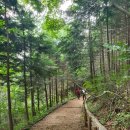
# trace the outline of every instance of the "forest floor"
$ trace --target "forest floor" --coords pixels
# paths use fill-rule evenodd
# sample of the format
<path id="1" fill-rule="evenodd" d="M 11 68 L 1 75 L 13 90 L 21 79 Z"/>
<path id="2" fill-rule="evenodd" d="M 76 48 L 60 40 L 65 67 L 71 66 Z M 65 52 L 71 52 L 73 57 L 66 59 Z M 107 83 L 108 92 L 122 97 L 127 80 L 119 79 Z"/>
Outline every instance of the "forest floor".
<path id="1" fill-rule="evenodd" d="M 45 118 L 36 124 L 30 129 L 32 130 L 87 130 L 84 126 L 84 122 L 83 111 L 82 109 L 83 103 L 82 99 L 78 100 L 79 99 L 75 99 L 70 101 L 69 102 L 56 110 L 50 114 Z"/>
<path id="2" fill-rule="evenodd" d="M 99 121 L 102 124 L 108 129 L 106 130 L 130 130 L 130 117 L 129 104 L 126 104 L 123 99 L 119 99 L 115 101 L 113 100 L 109 100 L 112 99 L 109 95 L 107 98 L 103 96 L 101 99 L 101 97 L 97 98 L 93 98 L 92 100 L 88 100 L 87 103 L 88 108 L 94 115 Z M 112 101 L 116 102 L 112 104 Z"/>

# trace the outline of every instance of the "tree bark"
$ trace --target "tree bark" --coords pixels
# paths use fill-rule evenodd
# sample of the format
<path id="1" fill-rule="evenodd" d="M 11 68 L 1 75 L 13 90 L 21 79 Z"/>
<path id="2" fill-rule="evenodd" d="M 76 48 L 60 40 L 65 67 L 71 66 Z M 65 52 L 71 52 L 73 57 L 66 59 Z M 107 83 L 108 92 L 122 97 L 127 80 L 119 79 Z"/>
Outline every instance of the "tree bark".
<path id="1" fill-rule="evenodd" d="M 49 76 L 49 100 L 50 104 L 49 102 L 51 108 L 52 106 L 52 99 L 51 96 L 52 98 L 52 94 L 51 87 L 52 87 L 51 84 L 51 78 Z"/>
<path id="2" fill-rule="evenodd" d="M 44 79 L 45 92 L 46 104 L 47 109 L 49 109 L 48 100 L 48 95 L 47 90 L 46 79 Z"/>
<path id="3" fill-rule="evenodd" d="M 7 40 L 7 62 L 6 60 L 7 72 L 6 76 L 7 82 L 7 92 L 8 106 L 8 116 L 9 126 L 9 130 L 13 130 L 13 124 L 12 109 L 11 97 L 10 86 L 10 53 L 9 49 L 10 51 L 9 46 L 10 46 L 9 43 L 9 37 L 8 30 L 8 26 L 7 13 L 6 15 L 7 11 L 7 5 L 5 1 L 5 28 Z"/>
<path id="4" fill-rule="evenodd" d="M 106 4 L 107 10 L 107 16 L 106 20 L 107 28 L 107 43 L 109 46 L 109 19 L 108 10 L 108 6 Z M 110 64 L 110 51 L 111 50 L 107 49 L 107 53 L 108 63 L 108 69 L 110 72 L 111 67 L 110 69 L 111 62 Z"/>
<path id="5" fill-rule="evenodd" d="M 121 7 L 117 4 L 114 2 L 112 3 L 113 7 L 114 7 L 120 11 L 125 14 L 129 17 L 130 17 L 130 12 L 129 12 Z"/>
<path id="6" fill-rule="evenodd" d="M 102 26 L 100 26 L 101 39 L 101 49 L 102 61 L 102 68 L 104 77 L 105 79 L 105 60 L 104 53 L 103 40 L 103 35 Z"/>
<path id="7" fill-rule="evenodd" d="M 68 75 L 68 71 L 67 74 L 67 98 L 69 98 L 69 93 L 68 95 L 69 89 L 69 82 Z"/>
<path id="8" fill-rule="evenodd" d="M 54 103 L 54 93 L 53 89 L 54 89 L 53 77 L 51 78 L 51 82 L 52 86 L 51 84 L 52 88 L 52 107 Z"/>
<path id="9" fill-rule="evenodd" d="M 60 95 L 61 99 L 61 104 L 63 101 L 63 85 L 62 87 L 63 83 L 62 84 L 63 81 L 61 79 L 61 97 Z"/>
<path id="10" fill-rule="evenodd" d="M 37 86 L 37 106 L 39 112 L 40 110 L 40 95 L 39 86 Z"/>
<path id="11" fill-rule="evenodd" d="M 58 104 L 58 88 L 57 79 L 57 75 L 56 73 L 55 82 L 56 94 L 56 104 Z"/>
<path id="12" fill-rule="evenodd" d="M 89 18 L 88 24 L 89 28 L 89 51 L 90 65 L 90 73 L 91 79 L 92 81 L 94 76 L 93 71 L 93 54 L 92 50 L 93 52 L 92 47 L 91 33 L 91 27 L 90 16 Z"/>
<path id="13" fill-rule="evenodd" d="M 23 66 L 24 64 L 24 71 L 23 69 L 24 79 L 24 89 L 25 93 L 24 97 L 25 105 L 25 117 L 28 122 L 29 120 L 28 107 L 27 94 L 27 85 L 26 81 L 27 83 L 26 78 L 26 48 L 25 39 L 24 26 L 23 27 L 23 38 L 24 52 L 24 57 L 23 58 L 24 62 Z"/>
<path id="14" fill-rule="evenodd" d="M 32 61 L 32 47 L 31 46 L 32 46 L 30 42 L 30 82 L 31 94 L 31 106 L 32 116 L 35 116 L 36 114 L 35 109 L 34 96 L 34 90 L 32 78 L 32 73 L 31 69 Z"/>
<path id="15" fill-rule="evenodd" d="M 128 19 L 128 49 L 130 46 L 130 16 Z M 130 92 L 129 88 L 130 89 L 129 85 L 130 87 L 130 82 L 128 82 L 127 89 L 127 96 L 128 98 L 130 93 L 129 90 Z M 127 63 L 129 67 L 130 64 L 130 60 L 129 59 Z M 128 77 L 130 74 L 130 69 L 128 69 Z"/>

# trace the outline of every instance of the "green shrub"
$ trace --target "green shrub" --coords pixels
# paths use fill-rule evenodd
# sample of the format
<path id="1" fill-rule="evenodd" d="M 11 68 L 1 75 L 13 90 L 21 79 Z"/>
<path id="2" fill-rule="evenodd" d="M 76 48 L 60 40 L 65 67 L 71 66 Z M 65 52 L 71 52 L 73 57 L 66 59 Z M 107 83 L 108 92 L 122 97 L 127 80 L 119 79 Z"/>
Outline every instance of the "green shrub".
<path id="1" fill-rule="evenodd" d="M 87 105 L 88 105 L 88 109 L 93 113 L 95 114 L 101 109 L 102 105 L 103 104 L 98 102 L 96 103 L 88 102 Z"/>
<path id="2" fill-rule="evenodd" d="M 124 113 L 126 112 L 124 112 L 117 114 L 117 115 L 115 119 L 115 127 L 116 125 L 121 126 L 127 128 L 130 126 L 130 112 Z"/>

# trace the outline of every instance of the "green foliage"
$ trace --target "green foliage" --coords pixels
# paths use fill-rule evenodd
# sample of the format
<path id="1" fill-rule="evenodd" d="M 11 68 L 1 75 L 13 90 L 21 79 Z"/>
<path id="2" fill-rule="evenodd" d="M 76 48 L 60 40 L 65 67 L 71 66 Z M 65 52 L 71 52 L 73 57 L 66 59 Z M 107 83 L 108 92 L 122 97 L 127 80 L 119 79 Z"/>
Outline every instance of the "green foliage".
<path id="1" fill-rule="evenodd" d="M 95 95 L 102 95 L 101 100 L 105 102 L 110 101 L 115 95 L 119 98 L 120 96 L 128 99 L 126 95 L 126 87 L 129 83 L 130 77 L 128 73 L 130 66 L 124 64 L 130 61 L 130 49 L 126 41 L 129 36 L 125 36 L 128 29 L 123 26 L 129 21 L 119 16 L 119 12 L 111 7 L 111 0 L 97 0 L 93 1 L 79 0 L 74 0 L 71 8 L 67 13 L 71 17 L 63 17 L 59 9 L 58 11 L 61 0 L 9 0 L 2 0 L 0 4 L 0 125 L 1 129 L 6 127 L 8 123 L 7 106 L 12 109 L 13 120 L 16 130 L 18 130 L 27 125 L 27 121 L 32 124 L 44 115 L 48 113 L 47 106 L 44 93 L 45 93 L 45 84 L 47 88 L 47 93 L 49 92 L 50 84 L 54 84 L 57 81 L 61 80 L 65 83 L 66 77 L 70 74 L 70 78 L 74 79 L 75 81 L 83 83 L 84 81 L 83 87 L 87 89 L 88 92 Z M 125 127 L 129 126 L 129 113 L 121 113 L 117 115 L 116 123 Z M 89 102 L 88 104 L 93 113 L 97 113 L 103 105 L 100 102 L 96 103 Z M 7 103 L 7 77 L 10 77 L 9 83 L 10 93 L 11 95 L 10 100 L 13 107 L 9 107 Z M 29 121 L 25 120 L 25 99 L 28 101 Z M 109 33 L 109 44 L 103 43 L 107 41 L 106 30 L 107 25 L 110 30 Z M 126 8 L 126 3 L 127 1 L 124 2 L 120 0 L 118 2 L 121 7 Z M 110 70 L 108 68 L 108 51 L 111 55 Z M 9 75 L 7 75 L 7 57 L 9 60 Z M 111 116 L 111 112 L 107 117 L 101 119 L 103 123 Z M 120 99 L 114 104 L 118 105 L 123 104 Z M 73 98 L 75 96 L 69 91 L 69 98 Z M 33 106 L 32 101 L 34 103 L 35 115 L 31 110 Z M 50 82 L 52 77 L 54 81 Z M 42 28 L 42 32 L 38 30 Z M 46 83 L 42 81 L 46 79 Z M 27 88 L 27 93 L 24 92 Z M 48 99 L 51 94 L 48 94 Z M 53 102 L 54 106 L 57 103 Z M 5 13 L 7 17 L 5 20 Z M 106 24 L 108 18 L 108 25 Z M 89 71 L 92 69 L 93 72 Z M 5 10 L 5 5 L 7 6 Z M 91 73 L 93 73 L 91 77 Z M 49 98 L 48 102 L 50 102 Z"/>
<path id="2" fill-rule="evenodd" d="M 24 0 L 25 3 L 27 4 L 27 3 L 31 4 L 34 8 L 35 9 L 38 11 L 41 11 L 39 12 L 43 11 L 44 8 L 48 7 L 49 11 L 51 11 L 56 8 L 58 8 L 59 4 L 60 4 L 61 0 L 44 0 L 40 1 L 34 0 Z"/>
<path id="3" fill-rule="evenodd" d="M 53 60 L 51 60 L 48 56 L 44 55 L 37 61 L 37 58 L 35 62 L 34 61 L 34 66 L 33 64 L 32 68 L 36 74 L 39 74 L 41 76 L 46 76 L 47 77 L 53 74 L 54 72 L 55 74 L 55 69 L 56 71 L 57 67 Z"/>
<path id="4" fill-rule="evenodd" d="M 68 97 L 69 99 L 73 99 L 75 96 L 75 94 L 70 91 L 69 90 Z"/>
<path id="5" fill-rule="evenodd" d="M 45 26 L 44 24 L 45 29 L 49 30 L 56 31 L 60 30 L 64 25 L 64 23 L 63 19 L 58 19 L 52 18 L 48 16 L 46 18 Z"/>
<path id="6" fill-rule="evenodd" d="M 5 21 L 4 20 L 0 20 L 0 28 L 1 28 L 5 25 Z"/>
<path id="7" fill-rule="evenodd" d="M 103 93 L 106 89 L 107 91 L 107 85 L 104 81 L 104 77 L 101 75 L 100 75 L 96 77 L 91 81 L 89 79 L 85 81 L 83 85 L 88 91 L 96 94 L 96 95 L 100 93 Z"/>
<path id="8" fill-rule="evenodd" d="M 58 8 L 59 4 L 61 1 L 62 0 L 48 0 L 47 3 L 47 5 L 50 11 L 52 11 L 54 8 Z"/>
<path id="9" fill-rule="evenodd" d="M 87 101 L 88 108 L 91 112 L 95 114 L 101 109 L 102 105 L 101 103 L 88 102 Z"/>
<path id="10" fill-rule="evenodd" d="M 127 113 L 123 112 L 122 112 L 118 114 L 117 115 L 115 119 L 115 126 L 120 126 L 125 128 L 129 128 L 130 124 L 129 120 L 130 122 L 130 112 Z"/>
<path id="11" fill-rule="evenodd" d="M 41 1 L 35 0 L 24 0 L 25 5 L 26 4 L 31 4 L 34 9 L 40 12 L 42 12 L 44 8 L 44 7 Z M 20 1 L 21 1 L 21 0 L 20 0 Z M 22 1 L 22 2 L 23 2 L 23 1 Z"/>
<path id="12" fill-rule="evenodd" d="M 80 5 L 79 7 L 76 3 L 75 5 L 72 5 L 70 9 L 71 12 L 69 12 L 73 14 L 74 13 L 76 13 L 76 11 L 80 9 Z M 71 14 L 69 14 L 69 15 L 70 15 Z"/>
<path id="13" fill-rule="evenodd" d="M 77 79 L 82 80 L 80 81 L 84 81 L 86 79 L 87 73 L 87 69 L 84 67 L 80 67 L 82 68 L 78 68 L 76 71 Z M 85 81 L 85 83 L 86 83 L 86 82 Z M 87 85 L 86 84 L 86 86 L 87 86 Z"/>
<path id="14" fill-rule="evenodd" d="M 61 37 L 63 35 L 64 36 L 65 31 L 63 29 L 65 25 L 65 23 L 63 19 L 59 18 L 54 18 L 48 15 L 47 14 L 45 21 L 42 26 L 43 29 L 46 34 L 47 32 L 47 34 L 51 36 L 49 37 L 55 38 L 59 38 L 61 34 Z"/>
<path id="15" fill-rule="evenodd" d="M 34 18 L 35 14 L 31 13 L 33 8 L 38 10 L 33 12 L 43 11 L 43 7 L 41 1 L 31 0 L 25 0 L 25 5 L 19 0 L 19 4 L 21 4 L 17 6 L 16 13 L 12 8 L 16 1 L 9 1 L 7 8 L 7 13 L 11 14 L 10 19 L 7 19 L 8 25 L 8 29 L 5 23 L 4 15 L 5 7 L 3 0 L 0 6 L 0 10 L 0 14 L 2 14 L 0 18 L 0 47 L 1 45 L 0 52 L 0 77 L 1 75 L 0 82 L 0 129 L 9 128 L 7 127 L 8 123 L 7 106 L 9 107 L 7 103 L 7 86 L 6 88 L 7 82 L 7 52 L 9 53 L 9 63 L 10 68 L 9 72 L 10 84 L 10 96 L 11 94 L 10 100 L 12 105 L 11 110 L 13 116 L 14 128 L 16 130 L 20 129 L 27 125 L 27 121 L 25 117 L 25 92 L 24 85 L 26 84 L 27 89 L 27 93 L 26 97 L 28 104 L 28 109 L 30 120 L 28 122 L 32 124 L 39 119 L 48 112 L 46 107 L 44 91 L 45 87 L 43 81 L 45 79 L 51 78 L 55 76 L 62 78 L 64 75 L 61 77 L 60 72 L 61 73 L 63 74 L 61 67 L 60 63 L 65 61 L 64 57 L 57 48 L 57 40 L 53 39 L 57 37 L 62 37 L 66 34 L 66 30 L 63 29 L 65 23 L 63 19 L 57 18 L 45 17 L 45 26 L 46 31 L 41 34 L 35 34 L 37 29 L 36 22 Z M 48 8 L 52 9 L 56 6 L 58 7 L 58 1 L 47 1 Z M 34 103 L 35 111 L 36 115 L 34 116 L 31 109 L 32 105 L 31 103 L 32 101 L 32 89 L 34 89 Z M 24 9 L 27 4 L 32 7 L 29 10 Z M 24 79 L 23 75 L 23 71 L 26 71 L 26 82 Z M 56 73 L 59 68 L 60 73 Z M 47 94 L 49 88 L 47 85 Z M 38 99 L 39 101 L 39 109 L 38 106 Z M 30 82 L 32 77 L 32 83 Z M 37 98 L 39 93 L 39 99 Z M 55 103 L 53 100 L 53 106 Z M 9 42 L 7 45 L 7 41 Z M 2 10 L 1 8 L 2 4 Z M 9 52 L 8 51 L 9 46 Z M 24 54 L 25 51 L 25 56 Z M 57 62 L 56 60 L 57 57 Z"/>
<path id="16" fill-rule="evenodd" d="M 84 85 L 83 83 L 83 87 L 84 87 L 90 90 L 92 89 L 92 83 L 89 81 L 85 81 Z"/>
<path id="17" fill-rule="evenodd" d="M 114 84 L 118 87 L 122 87 L 129 81 L 130 77 L 127 72 L 128 72 L 128 69 L 122 69 L 120 72 L 116 73 L 116 74 L 112 72 L 110 75 L 110 79 L 113 83 Z"/>
<path id="18" fill-rule="evenodd" d="M 129 54 L 129 49 L 127 45 L 127 44 L 124 43 L 120 41 L 118 42 L 117 43 L 112 45 L 108 44 L 107 43 L 103 45 L 103 46 L 111 51 L 116 51 L 120 52 L 120 54 L 118 58 L 118 60 L 123 61 L 128 61 L 129 60 L 130 52 Z M 114 60 L 114 59 L 113 58 L 113 60 Z"/>
<path id="19" fill-rule="evenodd" d="M 104 125 L 106 122 L 106 118 L 105 117 L 100 119 L 100 123 Z"/>

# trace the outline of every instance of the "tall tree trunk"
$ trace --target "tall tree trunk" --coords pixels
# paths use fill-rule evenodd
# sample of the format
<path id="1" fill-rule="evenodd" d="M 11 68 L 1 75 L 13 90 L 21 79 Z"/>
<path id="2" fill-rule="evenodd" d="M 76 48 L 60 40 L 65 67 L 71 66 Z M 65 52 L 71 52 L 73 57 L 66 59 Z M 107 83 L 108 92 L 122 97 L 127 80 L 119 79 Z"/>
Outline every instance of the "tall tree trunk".
<path id="1" fill-rule="evenodd" d="M 130 16 L 128 19 L 128 48 L 130 48 Z M 130 97 L 130 86 L 129 88 L 130 84 L 130 81 L 128 81 L 127 90 L 127 97 Z M 128 71 L 128 77 L 130 74 L 130 68 Z M 130 60 L 128 60 L 127 64 L 130 65 Z"/>
<path id="2" fill-rule="evenodd" d="M 62 94 L 63 100 L 64 102 L 65 94 L 65 87 L 64 83 L 65 85 L 64 78 L 62 82 L 63 90 Z"/>
<path id="3" fill-rule="evenodd" d="M 13 130 L 13 119 L 12 119 L 12 104 L 11 104 L 11 94 L 10 94 L 10 63 L 9 62 L 10 62 L 10 54 L 9 54 L 9 48 L 7 47 L 7 97 L 8 97 L 8 115 L 9 115 L 9 128 L 10 128 L 10 130 Z M 8 45 L 7 46 L 9 46 L 9 44 L 7 43 Z M 9 42 L 9 41 L 8 41 Z"/>
<path id="4" fill-rule="evenodd" d="M 62 84 L 63 86 L 63 81 L 61 79 L 61 94 L 60 96 L 61 100 L 61 104 L 63 101 L 63 88 Z"/>
<path id="5" fill-rule="evenodd" d="M 115 73 L 117 73 L 118 64 L 117 61 L 117 51 L 115 51 Z M 118 41 L 118 36 L 117 38 L 118 32 L 117 27 L 116 29 L 116 37 L 115 41 L 116 39 L 115 43 L 119 42 Z"/>
<path id="6" fill-rule="evenodd" d="M 100 27 L 101 39 L 101 47 L 102 59 L 102 68 L 104 77 L 105 79 L 105 60 L 104 53 L 103 40 L 103 35 L 102 26 Z"/>
<path id="7" fill-rule="evenodd" d="M 114 56 L 114 51 L 112 49 L 111 54 L 111 70 L 113 70 L 114 66 L 113 68 L 114 64 L 113 62 Z M 111 45 L 113 45 L 113 41 L 112 30 L 112 26 L 111 28 Z"/>
<path id="8" fill-rule="evenodd" d="M 68 75 L 68 71 L 67 74 L 67 98 L 69 98 L 69 93 L 68 95 L 69 89 L 69 82 Z"/>
<path id="9" fill-rule="evenodd" d="M 32 46 L 30 42 L 30 82 L 31 94 L 31 106 L 32 116 L 35 116 L 36 114 L 35 109 L 34 96 L 34 90 L 32 78 L 32 72 L 31 68 L 32 62 L 32 47 L 31 46 Z"/>
<path id="10" fill-rule="evenodd" d="M 50 104 L 49 102 L 50 106 L 51 108 L 52 106 L 52 98 L 50 97 L 52 97 L 51 84 L 51 78 L 49 76 L 49 98 Z"/>
<path id="11" fill-rule="evenodd" d="M 109 20 L 108 9 L 108 5 L 106 5 L 107 7 L 107 16 L 106 20 L 107 28 L 107 44 L 109 44 Z M 108 69 L 110 72 L 110 67 L 111 63 L 110 62 L 110 51 L 111 50 L 107 49 L 107 53 L 108 65 Z"/>
<path id="12" fill-rule="evenodd" d="M 46 79 L 44 77 L 44 80 L 45 92 L 46 104 L 47 109 L 49 109 L 48 100 L 48 95 L 47 90 Z"/>
<path id="13" fill-rule="evenodd" d="M 56 73 L 55 81 L 55 85 L 56 97 L 56 104 L 58 104 L 58 86 L 57 79 L 57 75 Z"/>
<path id="14" fill-rule="evenodd" d="M 100 49 L 100 74 L 102 75 L 103 74 L 102 63 L 102 54 Z"/>
<path id="15" fill-rule="evenodd" d="M 54 93 L 53 89 L 54 89 L 53 77 L 51 78 L 51 82 L 52 86 L 51 84 L 52 88 L 52 105 L 53 107 L 54 99 Z"/>
<path id="16" fill-rule="evenodd" d="M 24 52 L 24 58 L 23 56 L 24 64 L 24 68 L 23 72 L 24 76 L 24 89 L 25 93 L 24 94 L 26 95 L 24 95 L 25 109 L 25 117 L 28 122 L 29 120 L 28 107 L 27 94 L 27 85 L 26 81 L 27 83 L 26 78 L 26 49 L 25 38 L 24 25 L 23 28 L 23 38 Z"/>
<path id="17" fill-rule="evenodd" d="M 93 48 L 92 50 L 92 57 L 93 55 L 92 60 L 93 72 L 93 76 L 96 76 L 95 65 L 93 52 Z"/>
<path id="18" fill-rule="evenodd" d="M 40 95 L 39 86 L 37 86 L 37 106 L 39 112 L 40 110 Z"/>
<path id="19" fill-rule="evenodd" d="M 55 77 L 53 77 L 53 102 L 54 106 L 56 103 L 56 99 L 55 86 Z"/>
<path id="20" fill-rule="evenodd" d="M 91 32 L 91 25 L 90 16 L 89 19 L 88 23 L 89 29 L 89 51 L 90 65 L 90 73 L 91 79 L 92 81 L 94 77 L 93 70 L 93 54 L 92 50 L 93 52 L 92 45 L 93 47 L 92 43 Z"/>
<path id="21" fill-rule="evenodd" d="M 32 75 L 31 77 L 32 73 L 30 73 L 30 80 L 31 92 L 31 106 L 32 116 L 35 116 L 36 115 L 35 108 L 34 95 L 34 88 L 32 82 Z"/>
<path id="22" fill-rule="evenodd" d="M 7 92 L 8 106 L 8 114 L 9 128 L 11 130 L 13 130 L 13 125 L 12 110 L 11 98 L 10 89 L 10 53 L 9 49 L 10 51 L 9 46 L 10 46 L 9 43 L 8 29 L 8 25 L 7 14 L 6 15 L 7 11 L 7 6 L 5 1 L 5 28 L 7 40 L 7 60 L 6 64 L 7 68 L 7 78 L 6 76 L 7 82 Z"/>

